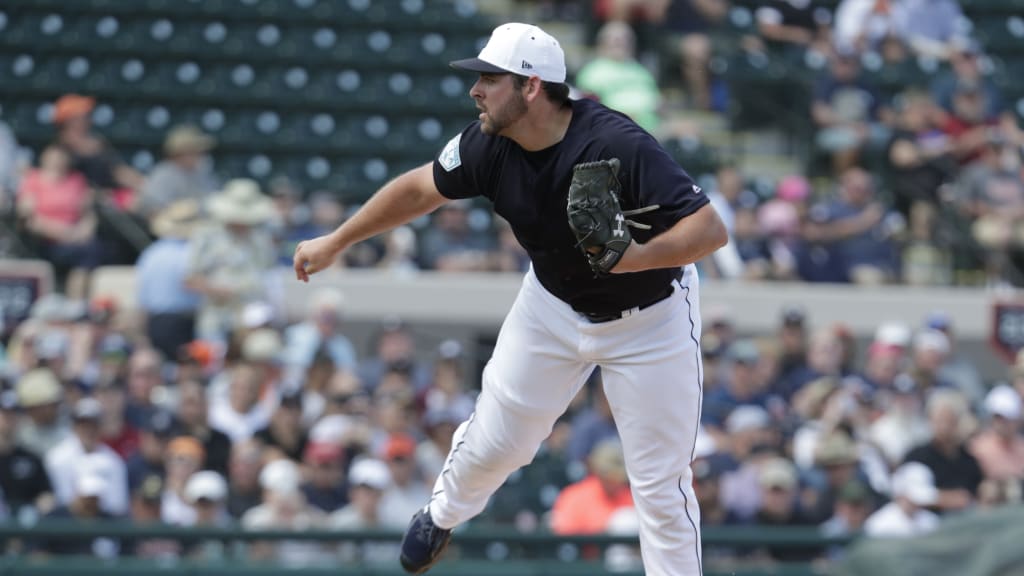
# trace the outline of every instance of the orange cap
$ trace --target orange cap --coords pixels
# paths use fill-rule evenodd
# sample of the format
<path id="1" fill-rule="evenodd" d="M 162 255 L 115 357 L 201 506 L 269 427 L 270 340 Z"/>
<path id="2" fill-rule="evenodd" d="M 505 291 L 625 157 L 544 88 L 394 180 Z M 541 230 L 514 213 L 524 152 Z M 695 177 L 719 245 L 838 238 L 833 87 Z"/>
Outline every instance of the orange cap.
<path id="1" fill-rule="evenodd" d="M 55 124 L 61 124 L 69 120 L 86 116 L 92 111 L 96 103 L 95 99 L 91 97 L 74 94 L 67 94 L 58 99 L 53 110 L 53 120 Z"/>
<path id="2" fill-rule="evenodd" d="M 407 458 L 412 456 L 416 450 L 416 441 L 408 435 L 402 434 L 396 434 L 391 436 L 386 445 L 385 450 L 385 460 L 391 460 L 398 457 Z"/>
<path id="3" fill-rule="evenodd" d="M 169 442 L 167 448 L 168 454 L 172 456 L 182 456 L 191 457 L 201 462 L 205 459 L 205 450 L 202 445 L 196 438 L 189 436 L 178 436 Z"/>

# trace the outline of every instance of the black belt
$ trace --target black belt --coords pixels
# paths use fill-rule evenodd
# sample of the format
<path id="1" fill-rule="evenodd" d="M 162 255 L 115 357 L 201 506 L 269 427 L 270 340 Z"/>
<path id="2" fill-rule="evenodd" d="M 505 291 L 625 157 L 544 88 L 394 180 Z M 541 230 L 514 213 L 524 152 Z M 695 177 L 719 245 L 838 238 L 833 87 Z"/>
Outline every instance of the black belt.
<path id="1" fill-rule="evenodd" d="M 671 282 L 667 287 L 650 301 L 642 304 L 633 308 L 617 312 L 605 313 L 581 312 L 584 317 L 592 323 L 603 323 L 627 317 L 632 314 L 650 307 L 666 299 L 672 295 L 674 291 L 674 287 Z"/>

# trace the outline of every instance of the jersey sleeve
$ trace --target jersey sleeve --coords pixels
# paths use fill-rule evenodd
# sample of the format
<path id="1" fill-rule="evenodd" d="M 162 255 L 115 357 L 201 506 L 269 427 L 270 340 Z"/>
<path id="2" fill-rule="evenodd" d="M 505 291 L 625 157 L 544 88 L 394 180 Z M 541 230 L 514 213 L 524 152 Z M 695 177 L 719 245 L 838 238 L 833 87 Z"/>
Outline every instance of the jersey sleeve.
<path id="1" fill-rule="evenodd" d="M 709 202 L 709 198 L 690 176 L 662 147 L 654 138 L 638 128 L 610 145 L 609 153 L 621 160 L 620 180 L 623 189 L 622 208 L 628 210 L 658 205 L 659 209 L 630 218 L 651 226 L 650 235 L 656 235 L 674 226 L 678 221 L 695 212 Z M 646 241 L 645 235 L 640 231 L 633 231 L 639 241 Z"/>
<path id="2" fill-rule="evenodd" d="M 436 157 L 433 163 L 433 173 L 435 185 L 441 194 L 450 199 L 469 198 L 482 195 L 490 197 L 493 187 L 487 185 L 487 175 L 486 168 L 492 164 L 494 149 L 494 139 L 486 136 L 480 131 L 479 122 L 475 122 L 450 139 Z"/>

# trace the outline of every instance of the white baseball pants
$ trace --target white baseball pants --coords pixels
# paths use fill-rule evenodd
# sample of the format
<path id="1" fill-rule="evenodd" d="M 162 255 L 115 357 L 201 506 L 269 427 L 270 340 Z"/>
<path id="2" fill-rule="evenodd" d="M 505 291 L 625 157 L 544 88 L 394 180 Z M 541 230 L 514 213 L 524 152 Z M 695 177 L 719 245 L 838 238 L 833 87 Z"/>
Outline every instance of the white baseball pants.
<path id="1" fill-rule="evenodd" d="M 494 352 L 484 371 L 482 386 L 474 414 L 456 430 L 451 451 L 435 485 L 429 511 L 436 525 L 450 529 L 482 512 L 488 499 L 511 473 L 529 462 L 596 365 L 602 368 L 603 385 L 621 437 L 630 484 L 641 523 L 640 540 L 645 573 L 651 576 L 696 576 L 701 574 L 700 515 L 692 484 L 691 462 L 702 401 L 702 369 L 699 345 L 701 330 L 698 277 L 691 264 L 669 298 L 621 319 L 597 324 L 591 323 L 542 287 L 531 269 L 527 274 L 519 293 L 501 329 Z"/>

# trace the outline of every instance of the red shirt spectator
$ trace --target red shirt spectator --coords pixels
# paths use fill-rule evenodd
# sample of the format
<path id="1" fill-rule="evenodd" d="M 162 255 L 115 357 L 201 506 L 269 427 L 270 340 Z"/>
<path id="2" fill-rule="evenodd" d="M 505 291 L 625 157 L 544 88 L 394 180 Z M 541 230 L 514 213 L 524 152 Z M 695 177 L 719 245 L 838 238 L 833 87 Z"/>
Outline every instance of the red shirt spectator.
<path id="1" fill-rule="evenodd" d="M 566 487 L 559 495 L 554 504 L 551 515 L 551 528 L 555 533 L 564 535 L 601 533 L 607 530 L 608 523 L 614 512 L 621 508 L 634 506 L 627 480 L 621 445 L 616 438 L 600 442 L 591 452 L 589 459 L 591 474 L 581 481 Z"/>
<path id="2" fill-rule="evenodd" d="M 73 226 L 81 220 L 86 210 L 89 199 L 89 190 L 86 180 L 80 173 L 70 171 L 68 154 L 58 147 L 52 146 L 45 149 L 41 155 L 40 168 L 28 170 L 22 179 L 18 193 L 18 200 L 34 218 L 46 220 L 58 224 Z"/>

